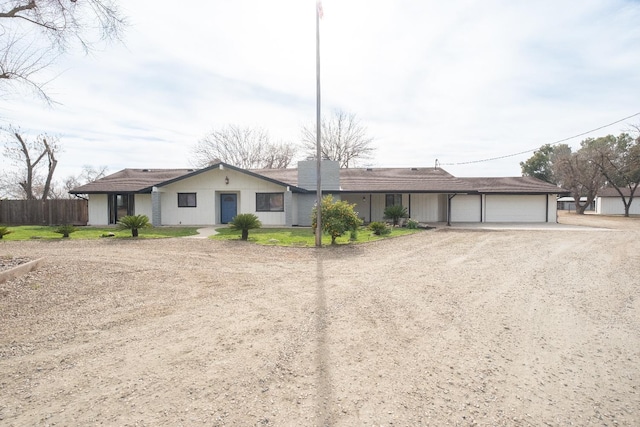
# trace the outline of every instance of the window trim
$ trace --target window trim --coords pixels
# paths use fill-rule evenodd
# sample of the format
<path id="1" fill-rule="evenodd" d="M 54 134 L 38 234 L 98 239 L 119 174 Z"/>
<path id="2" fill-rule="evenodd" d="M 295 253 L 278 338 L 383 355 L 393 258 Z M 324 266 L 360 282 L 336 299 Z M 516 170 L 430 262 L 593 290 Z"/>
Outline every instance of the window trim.
<path id="1" fill-rule="evenodd" d="M 178 208 L 196 208 L 197 206 L 197 193 L 193 192 L 181 192 L 177 193 L 177 204 Z M 191 199 L 187 196 L 193 196 L 193 204 L 189 204 L 190 200 Z M 181 202 L 181 195 L 182 197 L 182 205 Z"/>
<path id="2" fill-rule="evenodd" d="M 398 204 L 394 202 L 398 201 L 395 199 L 399 198 L 400 202 L 399 205 L 402 206 L 402 203 L 403 197 L 402 193 L 386 193 L 385 196 L 385 208 L 387 208 L 387 207 L 396 205 Z M 390 196 L 393 196 L 394 200 L 393 199 L 393 204 L 388 204 L 387 198 Z"/>
<path id="3" fill-rule="evenodd" d="M 256 212 L 284 212 L 284 192 L 268 192 L 260 193 L 256 192 L 256 207 L 255 205 Z M 280 207 L 276 209 L 270 207 L 272 206 L 271 200 L 271 196 L 280 196 L 282 202 Z M 260 204 L 258 200 L 262 195 L 262 197 L 269 196 L 268 201 L 269 209 L 260 209 Z"/>

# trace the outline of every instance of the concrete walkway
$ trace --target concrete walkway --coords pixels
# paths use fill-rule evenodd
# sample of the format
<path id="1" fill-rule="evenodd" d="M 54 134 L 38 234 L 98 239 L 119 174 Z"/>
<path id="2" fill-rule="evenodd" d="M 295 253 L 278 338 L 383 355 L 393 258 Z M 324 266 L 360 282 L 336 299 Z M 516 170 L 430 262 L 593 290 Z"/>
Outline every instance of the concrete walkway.
<path id="1" fill-rule="evenodd" d="M 185 236 L 185 238 L 189 238 L 202 239 L 208 238 L 209 236 L 217 234 L 216 229 L 220 227 L 215 228 L 211 227 L 203 227 L 205 228 L 201 228 L 197 229 L 198 234 L 197 235 Z"/>

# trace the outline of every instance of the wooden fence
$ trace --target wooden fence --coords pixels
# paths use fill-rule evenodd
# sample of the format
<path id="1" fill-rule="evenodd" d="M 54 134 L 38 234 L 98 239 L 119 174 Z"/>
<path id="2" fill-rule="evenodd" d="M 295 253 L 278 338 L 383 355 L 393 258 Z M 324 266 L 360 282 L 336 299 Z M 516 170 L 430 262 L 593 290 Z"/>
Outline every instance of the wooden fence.
<path id="1" fill-rule="evenodd" d="M 88 222 L 88 201 L 80 199 L 55 199 L 53 200 L 0 200 L 0 224 L 5 225 L 60 225 L 64 224 L 81 225 L 86 225 Z"/>

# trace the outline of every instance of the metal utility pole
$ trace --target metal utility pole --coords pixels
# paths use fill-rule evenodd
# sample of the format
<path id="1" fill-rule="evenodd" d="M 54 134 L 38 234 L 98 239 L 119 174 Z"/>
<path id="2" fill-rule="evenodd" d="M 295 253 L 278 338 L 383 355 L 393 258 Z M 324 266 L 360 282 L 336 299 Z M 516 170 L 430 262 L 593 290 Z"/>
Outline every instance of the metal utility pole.
<path id="1" fill-rule="evenodd" d="M 316 130 L 317 135 L 316 142 L 316 159 L 317 163 L 316 168 L 317 179 L 316 204 L 316 224 L 315 243 L 316 247 L 322 247 L 322 230 L 321 217 L 322 203 L 321 168 L 321 96 L 320 73 L 320 37 L 319 22 L 323 14 L 321 1 L 318 1 L 316 5 L 316 91 L 317 95 L 316 104 L 316 119 L 317 123 Z"/>

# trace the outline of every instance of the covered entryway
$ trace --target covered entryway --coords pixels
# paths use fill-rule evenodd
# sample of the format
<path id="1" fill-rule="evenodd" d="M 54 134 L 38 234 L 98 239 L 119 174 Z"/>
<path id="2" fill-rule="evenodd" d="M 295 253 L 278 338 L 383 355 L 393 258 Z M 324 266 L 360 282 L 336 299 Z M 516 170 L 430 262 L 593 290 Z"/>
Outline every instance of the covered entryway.
<path id="1" fill-rule="evenodd" d="M 226 224 L 230 222 L 237 214 L 237 194 L 226 193 L 228 194 L 220 194 L 220 205 L 221 223 Z"/>

